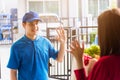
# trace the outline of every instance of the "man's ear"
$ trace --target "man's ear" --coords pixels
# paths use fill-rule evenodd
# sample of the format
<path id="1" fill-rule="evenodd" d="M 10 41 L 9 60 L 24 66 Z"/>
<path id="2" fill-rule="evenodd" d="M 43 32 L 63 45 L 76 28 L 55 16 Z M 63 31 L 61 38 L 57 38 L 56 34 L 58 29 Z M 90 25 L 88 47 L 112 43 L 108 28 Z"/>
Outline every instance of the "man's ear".
<path id="1" fill-rule="evenodd" d="M 24 29 L 26 24 L 24 23 L 22 23 L 22 24 L 22 25 Z"/>

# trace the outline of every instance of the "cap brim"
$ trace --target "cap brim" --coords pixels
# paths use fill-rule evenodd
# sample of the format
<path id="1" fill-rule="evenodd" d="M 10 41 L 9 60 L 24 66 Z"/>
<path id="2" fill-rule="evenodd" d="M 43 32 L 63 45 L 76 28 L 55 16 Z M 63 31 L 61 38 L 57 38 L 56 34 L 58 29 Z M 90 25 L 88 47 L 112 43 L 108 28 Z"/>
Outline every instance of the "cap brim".
<path id="1" fill-rule="evenodd" d="M 41 22 L 43 21 L 39 18 L 33 18 L 29 20 L 27 20 L 27 22 L 31 22 L 35 20 L 37 20 Z"/>

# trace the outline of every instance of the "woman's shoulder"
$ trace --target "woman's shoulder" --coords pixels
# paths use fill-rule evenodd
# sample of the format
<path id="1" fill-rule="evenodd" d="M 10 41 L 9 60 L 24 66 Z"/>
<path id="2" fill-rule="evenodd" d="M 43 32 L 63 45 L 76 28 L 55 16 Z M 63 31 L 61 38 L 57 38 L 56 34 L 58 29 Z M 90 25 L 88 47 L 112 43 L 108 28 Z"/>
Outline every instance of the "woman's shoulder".
<path id="1" fill-rule="evenodd" d="M 111 55 L 107 56 L 104 56 L 99 59 L 100 62 L 111 61 L 115 61 L 113 60 L 119 59 L 120 61 L 120 55 Z"/>
<path id="2" fill-rule="evenodd" d="M 96 65 L 100 65 L 105 66 L 107 67 L 108 65 L 108 67 L 111 66 L 112 63 L 113 65 L 118 63 L 120 60 L 120 55 L 111 55 L 109 56 L 104 56 L 99 59 L 96 63 Z"/>

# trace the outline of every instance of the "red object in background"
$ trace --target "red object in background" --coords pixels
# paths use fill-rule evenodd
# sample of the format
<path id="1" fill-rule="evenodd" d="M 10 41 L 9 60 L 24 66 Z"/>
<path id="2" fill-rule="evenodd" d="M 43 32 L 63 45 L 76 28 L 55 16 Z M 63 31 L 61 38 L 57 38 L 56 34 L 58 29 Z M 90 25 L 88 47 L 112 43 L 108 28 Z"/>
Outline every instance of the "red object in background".
<path id="1" fill-rule="evenodd" d="M 89 63 L 89 60 L 93 58 L 92 57 L 88 55 L 84 55 L 84 63 L 86 67 Z"/>

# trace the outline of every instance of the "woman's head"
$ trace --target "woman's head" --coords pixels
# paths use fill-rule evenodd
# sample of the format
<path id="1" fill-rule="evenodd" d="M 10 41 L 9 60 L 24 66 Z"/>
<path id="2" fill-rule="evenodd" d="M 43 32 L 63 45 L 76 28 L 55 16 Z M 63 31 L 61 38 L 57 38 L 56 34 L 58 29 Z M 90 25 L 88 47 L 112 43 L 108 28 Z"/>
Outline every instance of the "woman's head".
<path id="1" fill-rule="evenodd" d="M 101 50 L 101 56 L 103 56 L 113 54 L 120 54 L 120 9 L 112 9 L 110 10 L 104 11 L 98 18 L 98 35 L 99 43 Z"/>

